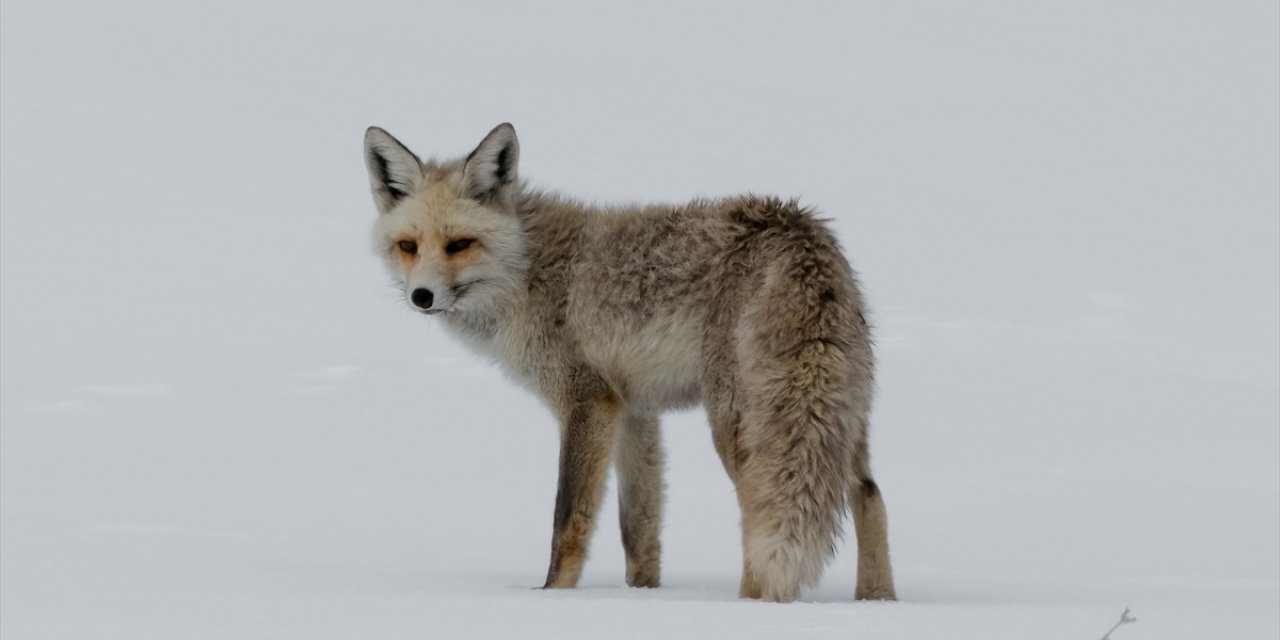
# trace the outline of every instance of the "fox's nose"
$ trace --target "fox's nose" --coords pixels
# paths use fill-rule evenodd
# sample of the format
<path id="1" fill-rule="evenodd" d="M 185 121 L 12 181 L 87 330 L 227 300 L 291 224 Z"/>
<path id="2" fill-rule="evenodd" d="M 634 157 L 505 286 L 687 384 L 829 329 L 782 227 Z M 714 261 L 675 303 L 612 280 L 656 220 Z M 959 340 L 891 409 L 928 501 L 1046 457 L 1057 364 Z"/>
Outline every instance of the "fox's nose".
<path id="1" fill-rule="evenodd" d="M 411 295 L 411 300 L 414 305 L 425 310 L 431 308 L 433 301 L 433 293 L 429 290 L 425 288 L 416 288 Z"/>

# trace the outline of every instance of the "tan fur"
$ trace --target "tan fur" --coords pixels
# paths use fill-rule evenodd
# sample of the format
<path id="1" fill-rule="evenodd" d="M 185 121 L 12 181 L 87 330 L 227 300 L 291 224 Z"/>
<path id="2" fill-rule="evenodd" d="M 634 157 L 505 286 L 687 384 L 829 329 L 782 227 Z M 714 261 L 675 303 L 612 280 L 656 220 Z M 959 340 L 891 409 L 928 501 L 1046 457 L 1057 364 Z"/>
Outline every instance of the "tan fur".
<path id="1" fill-rule="evenodd" d="M 887 519 L 883 502 L 876 484 L 871 480 L 852 490 L 853 514 L 858 544 L 858 571 L 855 598 L 862 600 L 895 600 L 896 596 L 891 568 L 888 562 L 887 538 L 878 533 L 887 530 Z"/>
<path id="2" fill-rule="evenodd" d="M 561 454 L 548 587 L 573 587 L 580 575 L 611 455 L 617 468 L 628 585 L 658 586 L 663 462 L 657 417 L 662 411 L 702 404 L 707 408 L 714 444 L 736 489 L 743 516 L 742 597 L 790 602 L 818 578 L 832 556 L 844 513 L 853 510 L 859 550 L 857 598 L 894 598 L 883 501 L 870 472 L 867 445 L 874 362 L 856 279 L 828 229 L 797 203 L 752 196 L 697 201 L 684 205 L 601 209 L 527 189 L 517 177 L 519 146 L 511 125 L 499 125 L 465 160 L 424 163 L 386 133 L 374 128 L 366 135 L 366 159 L 379 212 L 374 245 L 407 295 L 424 288 L 434 295 L 428 313 L 441 313 L 446 327 L 541 397 L 561 421 Z M 407 233 L 423 244 L 422 259 L 408 265 L 387 249 Z M 466 253 L 442 259 L 441 246 L 460 235 L 478 240 Z"/>
<path id="3" fill-rule="evenodd" d="M 658 417 L 649 415 L 627 415 L 624 419 L 616 444 L 616 465 L 619 482 L 620 523 L 627 564 L 626 580 L 628 585 L 635 587 L 658 587 L 660 583 L 660 561 L 661 547 L 659 536 L 661 525 L 663 492 L 662 472 L 665 456 L 662 448 Z"/>
<path id="4" fill-rule="evenodd" d="M 562 439 L 559 481 L 553 531 L 552 560 L 545 583 L 546 588 L 565 588 L 575 586 L 581 573 L 590 537 L 595 525 L 595 514 L 603 492 L 613 440 L 622 412 L 621 402 L 613 392 L 598 385 L 590 385 L 591 391 L 568 405 L 569 415 L 561 415 Z"/>

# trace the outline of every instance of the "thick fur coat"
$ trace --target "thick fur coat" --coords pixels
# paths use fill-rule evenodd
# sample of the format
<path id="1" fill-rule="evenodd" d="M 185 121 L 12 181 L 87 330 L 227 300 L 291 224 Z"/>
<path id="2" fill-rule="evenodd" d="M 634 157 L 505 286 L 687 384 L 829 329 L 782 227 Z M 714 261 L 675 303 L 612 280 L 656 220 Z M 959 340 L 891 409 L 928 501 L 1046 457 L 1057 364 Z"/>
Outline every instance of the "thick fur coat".
<path id="1" fill-rule="evenodd" d="M 559 477 L 547 587 L 573 587 L 580 574 L 611 461 L 618 473 L 628 585 L 658 587 L 663 488 L 659 413 L 700 404 L 707 410 L 716 450 L 736 488 L 742 513 L 743 561 L 740 596 L 785 602 L 798 598 L 802 586 L 815 582 L 832 556 L 844 514 L 852 510 L 858 541 L 858 599 L 894 599 L 884 504 L 870 470 L 867 440 L 875 361 L 855 275 L 826 226 L 794 201 L 752 196 L 696 201 L 680 206 L 597 208 L 527 188 L 518 177 L 519 145 L 513 127 L 503 123 L 463 160 L 424 162 L 380 128 L 368 129 L 364 149 L 378 215 L 374 247 L 414 309 L 431 315 L 545 401 L 562 425 Z"/>

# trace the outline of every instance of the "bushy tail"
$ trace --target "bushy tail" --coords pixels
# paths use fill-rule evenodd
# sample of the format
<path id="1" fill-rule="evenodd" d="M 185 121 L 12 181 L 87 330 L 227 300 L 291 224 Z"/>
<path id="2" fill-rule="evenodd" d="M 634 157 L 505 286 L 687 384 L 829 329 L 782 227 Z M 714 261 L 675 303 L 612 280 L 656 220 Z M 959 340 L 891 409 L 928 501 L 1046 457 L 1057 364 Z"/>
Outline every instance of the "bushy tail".
<path id="1" fill-rule="evenodd" d="M 765 600 L 788 601 L 797 598 L 801 587 L 816 582 L 832 555 L 858 479 L 853 463 L 856 447 L 865 442 L 865 416 L 870 400 L 872 362 L 855 281 L 829 234 L 809 218 L 794 218 L 775 243 L 763 242 L 760 250 L 769 254 L 761 285 L 744 310 L 738 348 L 743 414 L 741 438 L 747 454 L 738 485 L 744 515 L 744 593 L 754 587 Z"/>
<path id="2" fill-rule="evenodd" d="M 884 504 L 868 469 L 867 427 L 873 384 L 874 362 L 856 279 L 829 230 L 796 204 L 770 199 L 747 199 L 731 219 L 740 223 L 745 240 L 744 303 L 736 332 L 736 405 L 742 408 L 738 445 L 744 455 L 735 478 L 743 511 L 744 557 L 743 595 L 777 601 L 795 600 L 802 586 L 816 582 L 832 556 L 845 513 L 852 506 L 859 537 L 859 597 L 893 598 L 893 587 L 888 562 Z"/>
<path id="3" fill-rule="evenodd" d="M 759 394 L 750 404 L 758 406 L 743 419 L 743 442 L 749 453 L 738 482 L 743 512 L 745 566 L 759 592 L 743 595 L 784 602 L 797 599 L 801 587 L 816 582 L 833 555 L 853 482 L 850 465 L 852 440 L 847 417 L 848 407 L 834 382 L 840 380 L 843 357 L 838 348 L 820 341 L 798 345 L 792 354 L 781 361 L 787 374 L 774 376 L 748 392 Z"/>

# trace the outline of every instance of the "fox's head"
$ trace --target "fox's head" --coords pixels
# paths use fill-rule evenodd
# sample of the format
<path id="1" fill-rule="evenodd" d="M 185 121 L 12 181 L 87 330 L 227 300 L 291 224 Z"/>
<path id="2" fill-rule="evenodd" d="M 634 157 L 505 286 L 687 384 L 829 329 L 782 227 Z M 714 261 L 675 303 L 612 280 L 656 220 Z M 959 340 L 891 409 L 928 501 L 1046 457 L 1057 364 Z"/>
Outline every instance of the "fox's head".
<path id="1" fill-rule="evenodd" d="M 375 251 L 382 256 L 393 278 L 402 286 L 406 300 L 416 310 L 426 313 L 483 311 L 518 283 L 525 265 L 524 237 L 517 209 L 521 189 L 517 175 L 519 145 L 514 128 L 506 122 L 493 129 L 470 155 L 463 159 L 444 162 L 422 161 L 391 135 L 378 127 L 370 127 L 365 134 L 365 155 L 374 199 L 379 213 L 374 235 Z"/>

